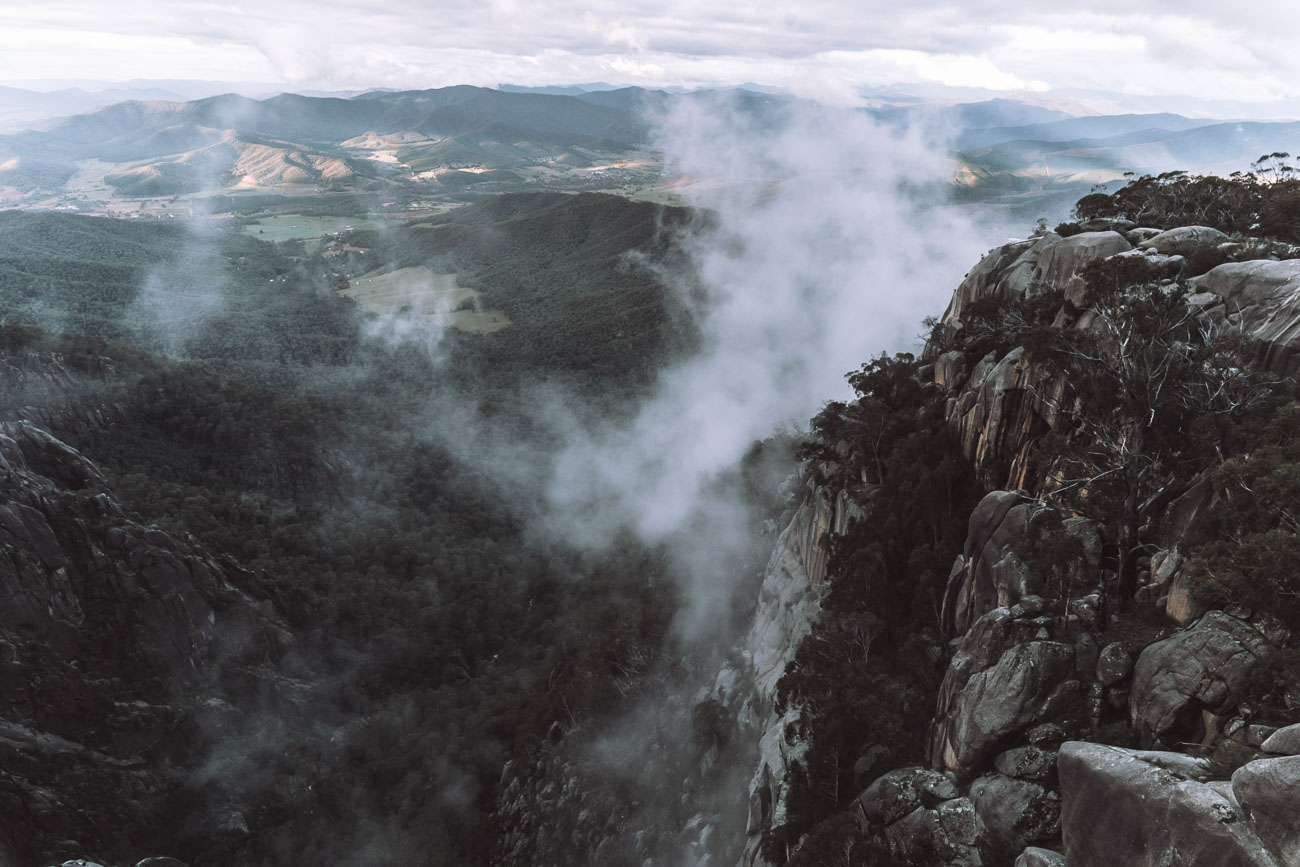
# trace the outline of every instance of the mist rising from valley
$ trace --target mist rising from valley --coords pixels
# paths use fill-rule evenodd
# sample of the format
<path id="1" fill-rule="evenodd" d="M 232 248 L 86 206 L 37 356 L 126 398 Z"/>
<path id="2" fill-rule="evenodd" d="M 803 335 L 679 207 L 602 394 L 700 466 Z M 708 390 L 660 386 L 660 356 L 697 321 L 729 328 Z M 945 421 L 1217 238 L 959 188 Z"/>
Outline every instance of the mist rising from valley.
<path id="1" fill-rule="evenodd" d="M 256 627 L 225 613 L 217 619 L 222 645 L 197 683 L 191 761 L 174 804 L 203 803 L 175 826 L 177 852 L 243 851 L 254 864 L 311 846 L 377 865 L 419 850 L 481 860 L 506 836 L 508 780 L 561 771 L 595 789 L 613 824 L 600 831 L 618 861 L 652 845 L 656 857 L 683 864 L 733 857 L 744 830 L 744 793 L 754 745 L 739 736 L 714 756 L 688 736 L 719 669 L 745 630 L 773 533 L 800 496 L 792 447 L 809 415 L 846 392 L 843 375 L 877 353 L 916 348 L 922 317 L 937 310 L 980 244 L 945 198 L 943 150 L 914 130 L 879 126 L 863 113 L 786 100 L 764 105 L 718 95 L 677 101 L 653 118 L 654 143 L 691 210 L 591 195 L 486 196 L 439 217 L 363 226 L 335 241 L 262 243 L 256 228 L 202 218 L 186 225 L 11 215 L 13 250 L 34 259 L 62 248 L 55 294 L 16 305 L 27 323 L 73 335 L 13 338 L 20 352 L 63 340 L 62 357 L 105 355 L 118 360 L 85 388 L 126 422 L 57 430 L 102 466 L 132 513 L 250 570 L 223 606 L 254 605 Z M 459 296 L 439 294 L 431 306 L 373 312 L 338 294 L 338 284 L 428 272 L 427 292 L 470 291 L 474 309 L 499 310 L 512 324 L 488 334 L 451 327 Z M 82 262 L 109 255 L 100 293 L 77 297 Z M 22 275 L 5 284 L 13 299 L 36 299 L 47 284 Z"/>

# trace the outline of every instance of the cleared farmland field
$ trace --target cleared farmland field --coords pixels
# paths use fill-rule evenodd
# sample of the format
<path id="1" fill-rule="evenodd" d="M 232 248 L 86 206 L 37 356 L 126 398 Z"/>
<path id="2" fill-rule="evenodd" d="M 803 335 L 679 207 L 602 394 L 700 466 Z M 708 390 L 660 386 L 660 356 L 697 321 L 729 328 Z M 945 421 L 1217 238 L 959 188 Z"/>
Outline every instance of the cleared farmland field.
<path id="1" fill-rule="evenodd" d="M 351 298 L 365 311 L 380 314 L 401 314 L 440 327 L 451 326 L 470 333 L 490 333 L 510 325 L 510 320 L 500 311 L 474 309 L 479 291 L 456 285 L 456 274 L 439 274 L 424 266 L 414 266 L 383 273 L 373 273 L 357 278 L 345 289 L 339 290 L 339 294 Z"/>

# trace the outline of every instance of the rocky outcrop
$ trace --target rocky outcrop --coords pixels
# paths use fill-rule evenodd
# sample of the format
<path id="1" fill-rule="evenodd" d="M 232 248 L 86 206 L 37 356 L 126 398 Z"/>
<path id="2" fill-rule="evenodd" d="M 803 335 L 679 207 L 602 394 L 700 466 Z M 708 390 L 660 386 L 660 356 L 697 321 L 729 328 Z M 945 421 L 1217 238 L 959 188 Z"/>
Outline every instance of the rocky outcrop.
<path id="1" fill-rule="evenodd" d="M 745 865 L 765 864 L 760 846 L 767 831 L 784 823 L 788 792 L 787 775 L 793 763 L 801 758 L 804 744 L 787 742 L 784 730 L 798 715 L 797 707 L 776 718 L 771 712 L 778 682 L 817 614 L 830 532 L 842 532 L 857 509 L 843 492 L 834 498 L 822 488 L 809 487 L 807 496 L 776 543 L 765 572 L 752 625 L 742 644 L 743 668 L 725 668 L 714 685 L 714 694 L 726 697 L 735 708 L 736 717 L 746 735 L 757 738 L 759 757 L 747 794 L 750 806 L 746 832 Z"/>
<path id="2" fill-rule="evenodd" d="M 946 634 L 959 636 L 968 631 L 978 619 L 993 608 L 1013 606 L 1027 597 L 1059 596 L 1070 588 L 1046 587 L 1046 575 L 1028 567 L 1017 552 L 1024 549 L 1029 522 L 1042 514 L 1047 508 L 1031 499 L 1022 491 L 992 491 L 984 497 L 971 514 L 962 553 L 954 561 L 945 590 L 941 613 L 941 624 Z M 1095 527 L 1087 519 L 1066 517 L 1063 513 L 1053 513 L 1053 517 L 1063 518 L 1064 531 L 1078 539 L 1084 552 L 1083 559 L 1069 568 L 1069 585 L 1079 591 L 1090 592 L 1101 580 L 1099 569 L 1101 543 Z"/>
<path id="3" fill-rule="evenodd" d="M 1035 280 L 1046 287 L 1063 291 L 1067 298 L 1077 298 L 1084 287 L 1081 272 L 1088 263 L 1132 250 L 1132 245 L 1116 231 L 1082 232 L 1044 246 L 1039 256 Z"/>
<path id="4" fill-rule="evenodd" d="M 982 867 L 981 843 L 984 830 L 974 804 L 969 798 L 959 796 L 958 790 L 946 776 L 921 768 L 906 768 L 887 774 L 863 792 L 855 802 L 854 813 L 862 835 L 883 839 L 895 863 L 949 867 Z"/>
<path id="5" fill-rule="evenodd" d="M 984 836 L 997 850 L 1005 852 L 1019 852 L 1031 844 L 1050 840 L 1060 832 L 1060 795 L 1036 783 L 996 774 L 991 774 L 978 779 L 971 784 L 969 794 L 985 832 Z"/>
<path id="6" fill-rule="evenodd" d="M 1267 753 L 1283 755 L 1300 755 L 1300 723 L 1280 728 L 1261 743 L 1261 750 Z"/>
<path id="7" fill-rule="evenodd" d="M 1230 240 L 1228 235 L 1212 227 L 1200 226 L 1185 226 L 1171 229 L 1155 234 L 1136 245 L 1143 250 L 1152 250 L 1164 255 L 1186 255 L 1217 246 Z"/>
<path id="8" fill-rule="evenodd" d="M 1260 836 L 1261 827 L 1239 801 L 1235 777 L 1231 788 L 1208 783 L 1208 762 L 1176 754 L 1142 752 L 1073 741 L 1062 746 L 1059 763 L 1063 802 L 1062 833 L 1066 862 L 1072 867 L 1164 867 L 1173 863 L 1190 867 L 1281 867 L 1294 861 L 1280 860 Z"/>
<path id="9" fill-rule="evenodd" d="M 845 533 L 851 519 L 863 517 L 864 512 L 853 499 L 849 490 L 842 488 L 837 492 L 826 486 L 814 485 L 810 479 L 806 486 L 805 502 L 796 512 L 792 522 L 777 547 L 796 557 L 809 585 L 819 586 L 825 581 L 827 560 L 829 555 L 829 540 L 832 535 Z"/>
<path id="10" fill-rule="evenodd" d="M 1259 260 L 1227 263 L 1213 269 L 1204 275 L 1189 281 L 1195 300 L 1214 320 L 1240 327 L 1261 341 L 1264 346 L 1264 364 L 1278 373 L 1293 373 L 1300 360 L 1296 354 L 1300 341 L 1300 258 L 1279 261 Z"/>
<path id="11" fill-rule="evenodd" d="M 947 585 L 942 608 L 943 628 L 948 635 L 963 635 L 984 614 L 998 606 L 1014 604 L 1021 595 L 1034 595 L 1036 588 L 1021 581 L 1011 548 L 1023 540 L 1028 523 L 1037 506 L 1021 491 L 993 491 L 985 496 L 971 514 L 962 554 L 955 560 Z"/>
<path id="12" fill-rule="evenodd" d="M 1130 717 L 1133 726 L 1145 740 L 1169 745 L 1189 741 L 1198 741 L 1205 735 L 1202 711 L 1221 716 L 1230 712 L 1240 700 L 1248 677 L 1258 658 L 1270 645 L 1266 638 L 1249 624 L 1221 612 L 1209 613 L 1192 628 L 1146 647 L 1139 656 L 1133 673 L 1130 703 Z"/>
<path id="13" fill-rule="evenodd" d="M 1096 232 L 1086 232 L 1063 238 L 1053 233 L 1048 233 L 1040 237 L 1005 245 L 990 252 L 970 271 L 955 292 L 941 322 L 950 327 L 961 327 L 962 311 L 974 301 L 984 297 L 1015 298 L 1037 286 L 1068 290 L 1089 262 L 1132 249 L 1132 244 L 1122 235 L 1110 229 Z"/>
<path id="14" fill-rule="evenodd" d="M 28 421 L 0 425 L 0 680 L 6 701 L 0 709 L 0 760 L 7 782 L 0 800 L 0 824 L 10 832 L 15 864 L 58 852 L 65 858 L 82 850 L 114 852 L 120 828 L 155 828 L 160 842 L 174 830 L 166 819 L 185 764 L 200 758 L 201 731 L 192 712 L 210 659 L 276 659 L 289 645 L 288 633 L 268 602 L 249 596 L 258 579 L 187 541 L 133 521 L 119 505 L 98 468 L 78 452 Z"/>
<path id="15" fill-rule="evenodd" d="M 1013 739 L 1039 723 L 1083 716 L 1081 683 L 1074 679 L 1074 655 L 1072 646 L 1061 642 L 1034 641 L 1012 647 L 1003 653 L 995 665 L 974 674 L 953 700 L 952 707 L 937 721 L 933 740 L 941 766 L 963 776 L 969 776 L 980 768 Z"/>
<path id="16" fill-rule="evenodd" d="M 1283 865 L 1300 864 L 1300 814 L 1297 810 L 1297 795 L 1300 791 L 1300 755 L 1285 758 L 1269 759 L 1249 762 L 1234 773 L 1231 779 L 1232 792 L 1255 832 L 1267 850 Z"/>
<path id="17" fill-rule="evenodd" d="M 1031 476 L 1034 469 L 1031 450 L 1036 439 L 1051 429 L 1059 414 L 1056 408 L 1063 399 L 1065 384 L 1051 379 L 1040 366 L 1029 363 L 1022 348 L 1015 348 L 1002 357 L 993 352 L 977 363 L 958 391 L 952 393 L 945 405 L 945 419 L 959 438 L 963 455 L 974 464 L 979 478 L 988 487 L 1020 487 Z M 956 379 L 950 372 L 945 372 L 946 379 Z"/>

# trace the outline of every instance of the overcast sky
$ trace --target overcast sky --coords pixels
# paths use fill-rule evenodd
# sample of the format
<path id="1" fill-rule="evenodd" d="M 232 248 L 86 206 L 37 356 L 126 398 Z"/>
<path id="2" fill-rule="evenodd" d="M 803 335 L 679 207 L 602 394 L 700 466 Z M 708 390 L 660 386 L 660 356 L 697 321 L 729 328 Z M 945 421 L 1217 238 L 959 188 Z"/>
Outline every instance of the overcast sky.
<path id="1" fill-rule="evenodd" d="M 382 0 L 279 0 L 204 2 L 165 0 L 45 0 L 41 2 L 0 2 L 0 81 L 15 83 L 39 79 L 208 79 L 280 83 L 288 89 L 417 88 L 463 83 L 561 84 L 600 81 L 646 85 L 709 86 L 756 82 L 832 99 L 848 99 L 861 87 L 926 84 L 1092 99 L 1103 91 L 1117 108 L 1159 108 L 1245 116 L 1300 116 L 1300 3 L 1092 0 L 1074 3 L 974 0 L 958 4 L 939 0 L 743 2 L 708 0 L 494 0 L 490 2 Z"/>

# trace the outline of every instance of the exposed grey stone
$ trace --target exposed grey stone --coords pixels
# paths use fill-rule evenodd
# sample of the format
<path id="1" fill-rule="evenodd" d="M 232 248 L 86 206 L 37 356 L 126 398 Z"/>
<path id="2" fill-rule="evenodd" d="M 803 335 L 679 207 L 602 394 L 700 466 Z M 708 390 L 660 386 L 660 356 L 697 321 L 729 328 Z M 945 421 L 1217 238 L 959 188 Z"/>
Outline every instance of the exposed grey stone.
<path id="1" fill-rule="evenodd" d="M 1133 658 L 1127 647 L 1119 642 L 1112 642 L 1102 650 L 1097 664 L 1096 675 L 1099 682 L 1106 686 L 1110 686 L 1124 679 L 1131 673 L 1133 666 Z"/>
<path id="2" fill-rule="evenodd" d="M 1050 839 L 1059 832 L 1061 806 L 1059 794 L 1048 791 L 1036 783 L 997 774 L 991 774 L 978 779 L 971 784 L 968 796 L 972 802 L 989 839 L 1002 849 L 1019 850 L 1030 844 Z"/>
<path id="3" fill-rule="evenodd" d="M 1130 720 L 1147 738 L 1153 737 L 1166 743 L 1197 740 L 1202 708 L 1220 715 L 1230 711 L 1238 702 L 1257 657 L 1269 648 L 1268 642 L 1248 624 L 1217 611 L 1212 611 L 1191 628 L 1145 648 L 1138 659 L 1131 683 Z"/>
<path id="4" fill-rule="evenodd" d="M 874 782 L 858 796 L 857 801 L 862 815 L 868 821 L 875 824 L 890 824 L 919 808 L 931 808 L 943 801 L 957 797 L 959 793 L 952 781 L 942 773 L 927 769 L 914 767 L 891 771 Z"/>
<path id="5" fill-rule="evenodd" d="M 1261 748 L 1264 752 L 1283 755 L 1300 755 L 1300 724 L 1295 724 L 1277 730 L 1262 743 Z"/>
<path id="6" fill-rule="evenodd" d="M 1063 801 L 1062 835 L 1067 863 L 1072 867 L 1168 867 L 1175 864 L 1185 867 L 1282 867 L 1250 827 L 1238 806 L 1213 788 L 1173 769 L 1203 769 L 1206 763 L 1180 756 L 1159 760 L 1159 754 L 1070 741 L 1062 746 L 1058 763 Z"/>
<path id="7" fill-rule="evenodd" d="M 1284 865 L 1300 865 L 1300 755 L 1253 761 L 1238 769 L 1232 776 L 1232 790 L 1259 838 L 1269 850 Z"/>
<path id="8" fill-rule="evenodd" d="M 1131 250 L 1132 246 L 1122 235 L 1113 231 L 1097 232 L 1085 232 L 1044 245 L 1038 260 L 1037 278 L 1042 284 L 1064 291 L 1067 299 L 1077 302 L 1081 300 L 1079 293 L 1084 288 L 1080 274 L 1087 263 Z"/>
<path id="9" fill-rule="evenodd" d="M 966 798 L 957 798 L 938 805 L 933 809 L 919 808 L 886 828 L 885 834 L 895 858 L 906 863 L 937 865 L 948 867 L 982 867 L 983 861 L 979 853 L 980 824 L 972 802 Z"/>
<path id="10" fill-rule="evenodd" d="M 1068 689 L 1061 689 L 1066 682 L 1073 683 L 1076 696 L 1078 681 L 1072 681 L 1074 658 L 1072 646 L 1056 642 L 1035 641 L 1008 649 L 995 666 L 971 677 L 958 698 L 950 716 L 951 726 L 947 728 L 943 755 L 944 767 L 962 774 L 973 772 L 1013 733 L 1024 730 L 1063 710 L 1070 698 Z"/>
<path id="11" fill-rule="evenodd" d="M 1203 226 L 1185 226 L 1167 230 L 1138 243 L 1139 249 L 1153 249 L 1164 255 L 1185 254 L 1216 246 L 1229 240 L 1227 235 L 1215 228 Z"/>
<path id="12" fill-rule="evenodd" d="M 1034 847 L 1028 847 L 1016 860 L 1014 867 L 1066 867 L 1067 863 L 1064 856 L 1051 850 Z"/>
<path id="13" fill-rule="evenodd" d="M 1188 282 L 1195 292 L 1211 292 L 1221 298 L 1228 312 L 1239 316 L 1238 322 L 1245 331 L 1258 339 L 1265 345 L 1264 362 L 1269 368 L 1279 372 L 1289 372 L 1295 365 L 1296 348 L 1300 341 L 1300 299 L 1296 298 L 1295 291 L 1300 285 L 1300 260 L 1288 259 L 1283 261 L 1261 260 L 1226 263 Z"/>
<path id="14" fill-rule="evenodd" d="M 1000 754 L 995 761 L 995 767 L 998 772 L 1007 776 L 1042 783 L 1048 783 L 1054 778 L 1056 770 L 1056 752 L 1031 745 L 1014 748 Z"/>

